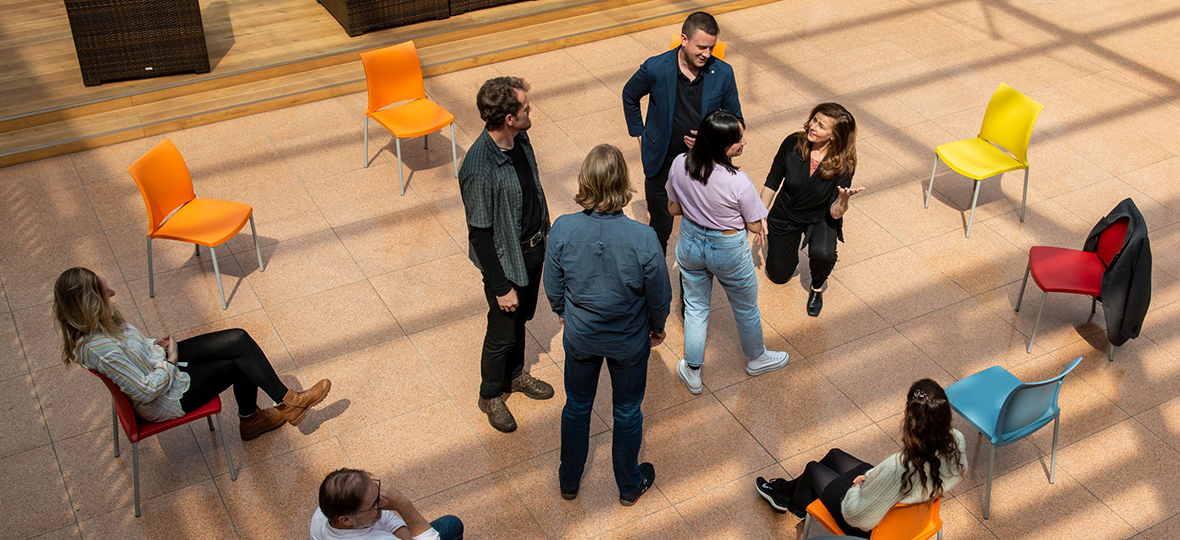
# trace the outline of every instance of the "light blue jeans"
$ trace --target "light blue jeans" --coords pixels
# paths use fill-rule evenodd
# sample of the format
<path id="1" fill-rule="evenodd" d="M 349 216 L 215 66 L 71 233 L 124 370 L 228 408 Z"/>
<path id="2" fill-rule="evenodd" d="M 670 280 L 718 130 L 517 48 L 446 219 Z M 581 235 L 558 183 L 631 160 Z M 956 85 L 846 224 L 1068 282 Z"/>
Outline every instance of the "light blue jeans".
<path id="1" fill-rule="evenodd" d="M 758 285 L 747 234 L 743 231 L 730 235 L 702 227 L 685 218 L 681 220 L 679 239 L 676 246 L 676 259 L 683 277 L 684 329 L 685 360 L 690 366 L 697 367 L 703 365 L 713 282 L 715 276 L 727 294 L 735 319 L 743 352 L 751 360 L 766 351 L 757 300 Z"/>

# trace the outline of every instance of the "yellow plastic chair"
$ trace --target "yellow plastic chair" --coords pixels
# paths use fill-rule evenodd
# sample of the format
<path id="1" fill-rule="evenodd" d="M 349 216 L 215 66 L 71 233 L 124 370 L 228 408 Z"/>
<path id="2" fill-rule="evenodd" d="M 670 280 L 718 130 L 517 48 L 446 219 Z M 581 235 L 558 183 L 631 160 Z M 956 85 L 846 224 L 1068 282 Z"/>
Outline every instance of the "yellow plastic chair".
<path id="1" fill-rule="evenodd" d="M 871 532 L 870 540 L 926 540 L 935 536 L 941 540 L 943 522 L 939 516 L 941 498 L 910 505 L 899 504 L 894 506 Z M 816 520 L 833 535 L 846 536 L 833 517 L 820 500 L 817 499 L 806 508 L 807 516 L 801 538 L 807 538 L 811 523 Z"/>
<path id="2" fill-rule="evenodd" d="M 723 61 L 725 56 L 726 48 L 726 42 L 718 40 L 714 48 L 712 56 L 713 56 Z M 680 34 L 672 38 L 670 42 L 670 46 L 669 50 L 673 50 L 681 46 L 681 41 Z"/>
<path id="3" fill-rule="evenodd" d="M 391 132 L 395 138 L 400 189 L 404 196 L 404 185 L 400 139 L 423 136 L 425 147 L 429 148 L 426 135 L 450 126 L 454 175 L 458 177 L 453 114 L 429 99 L 425 91 L 421 67 L 414 43 L 409 41 L 360 55 L 365 73 L 369 100 L 364 120 L 364 142 L 365 168 L 369 166 L 368 141 L 368 119 L 373 119 Z M 389 105 L 404 101 L 410 102 L 385 109 Z"/>
<path id="4" fill-rule="evenodd" d="M 210 249 L 222 307 L 227 309 L 215 248 L 234 236 L 249 222 L 257 253 L 260 271 L 265 271 L 250 205 L 229 201 L 197 198 L 188 168 L 177 148 L 170 140 L 166 139 L 129 167 L 128 171 L 139 187 L 148 215 L 147 247 L 149 280 L 149 296 L 154 298 L 154 277 L 152 257 L 152 239 L 166 239 L 194 243 L 196 256 L 200 256 L 199 246 L 204 245 Z"/>
<path id="5" fill-rule="evenodd" d="M 940 158 L 954 171 L 975 181 L 974 192 L 966 234 L 969 239 L 982 180 L 1011 171 L 1025 169 L 1025 176 L 1020 221 L 1024 222 L 1028 188 L 1029 166 L 1027 154 L 1033 128 L 1044 106 L 1029 98 L 1005 83 L 1001 83 L 993 95 L 985 112 L 979 136 L 973 139 L 966 139 L 940 145 L 936 149 L 936 156 L 924 207 L 929 207 L 935 175 Z"/>

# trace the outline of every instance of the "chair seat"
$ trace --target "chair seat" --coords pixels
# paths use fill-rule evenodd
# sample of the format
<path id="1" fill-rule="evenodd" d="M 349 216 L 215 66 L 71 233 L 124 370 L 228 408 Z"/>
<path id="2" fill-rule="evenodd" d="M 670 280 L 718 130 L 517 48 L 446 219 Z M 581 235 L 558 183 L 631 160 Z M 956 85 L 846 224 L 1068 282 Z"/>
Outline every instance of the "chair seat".
<path id="1" fill-rule="evenodd" d="M 132 434 L 128 434 L 130 441 L 133 443 L 187 423 L 220 413 L 222 408 L 220 397 L 216 397 L 203 406 L 196 410 L 181 417 L 160 422 L 150 422 L 137 417 L 138 433 L 132 438 Z"/>
<path id="2" fill-rule="evenodd" d="M 170 218 L 149 236 L 156 239 L 168 239 L 193 243 L 211 247 L 216 247 L 235 235 L 244 227 L 252 214 L 252 206 L 242 203 L 212 199 L 196 198 L 183 206 Z"/>
<path id="3" fill-rule="evenodd" d="M 994 366 L 954 383 L 945 389 L 950 405 L 978 431 L 988 437 L 993 445 L 1000 446 L 1005 443 L 998 438 L 997 425 L 1000 411 L 1008 395 L 1023 383 L 1001 366 Z"/>
<path id="4" fill-rule="evenodd" d="M 1060 292 L 1100 297 L 1102 277 L 1106 267 L 1096 253 L 1070 249 L 1044 246 L 1035 246 L 1030 249 L 1029 258 L 1030 273 L 1039 287 L 1046 292 Z"/>
<path id="5" fill-rule="evenodd" d="M 455 121 L 453 115 L 448 111 L 428 99 L 419 99 L 412 102 L 369 114 L 369 116 L 386 128 L 397 138 L 406 138 L 415 137 L 435 132 Z"/>
<path id="6" fill-rule="evenodd" d="M 985 140 L 978 138 L 961 140 L 943 144 L 936 147 L 936 153 L 950 168 L 962 175 L 976 180 L 980 180 L 1007 172 L 1027 168 L 1027 166 Z"/>

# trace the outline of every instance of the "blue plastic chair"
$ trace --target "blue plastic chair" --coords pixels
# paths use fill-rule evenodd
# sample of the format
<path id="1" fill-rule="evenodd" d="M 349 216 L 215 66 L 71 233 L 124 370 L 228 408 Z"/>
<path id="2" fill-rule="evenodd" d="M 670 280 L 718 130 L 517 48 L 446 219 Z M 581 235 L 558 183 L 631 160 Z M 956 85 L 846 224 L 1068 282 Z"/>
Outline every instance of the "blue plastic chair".
<path id="1" fill-rule="evenodd" d="M 991 444 L 983 517 L 989 519 L 990 499 L 996 448 L 1021 440 L 1053 421 L 1054 429 L 1049 484 L 1054 483 L 1060 409 L 1058 405 L 1058 397 L 1063 380 L 1081 361 L 1083 357 L 1077 357 L 1059 375 L 1044 381 L 1025 384 L 1001 366 L 994 366 L 956 382 L 945 390 L 952 408 L 984 436 L 988 437 Z"/>

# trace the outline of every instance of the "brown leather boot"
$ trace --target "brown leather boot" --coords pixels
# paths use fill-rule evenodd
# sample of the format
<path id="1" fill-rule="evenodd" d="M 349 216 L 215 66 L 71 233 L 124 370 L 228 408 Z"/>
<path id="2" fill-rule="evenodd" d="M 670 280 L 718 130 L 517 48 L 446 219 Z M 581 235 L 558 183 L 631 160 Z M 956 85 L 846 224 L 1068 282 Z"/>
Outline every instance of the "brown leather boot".
<path id="1" fill-rule="evenodd" d="M 490 399 L 486 399 L 480 398 L 478 404 L 480 410 L 488 415 L 488 419 L 491 426 L 499 431 L 507 433 L 515 431 L 517 427 L 516 421 L 507 407 L 503 396 Z"/>
<path id="2" fill-rule="evenodd" d="M 242 441 L 248 441 L 254 439 L 267 432 L 271 431 L 280 427 L 287 422 L 281 413 L 274 407 L 263 409 L 258 409 L 252 414 L 246 417 L 240 418 L 240 432 Z"/>
<path id="3" fill-rule="evenodd" d="M 275 407 L 291 425 L 298 426 L 303 420 L 309 408 L 321 402 L 327 395 L 331 387 L 330 380 L 325 379 L 318 382 L 308 390 L 297 392 L 289 389 L 282 403 Z"/>
<path id="4" fill-rule="evenodd" d="M 554 396 L 554 390 L 552 386 L 532 376 L 527 372 L 522 372 L 521 375 L 514 379 L 511 383 L 512 391 L 521 393 L 533 399 L 542 400 L 549 399 Z"/>

